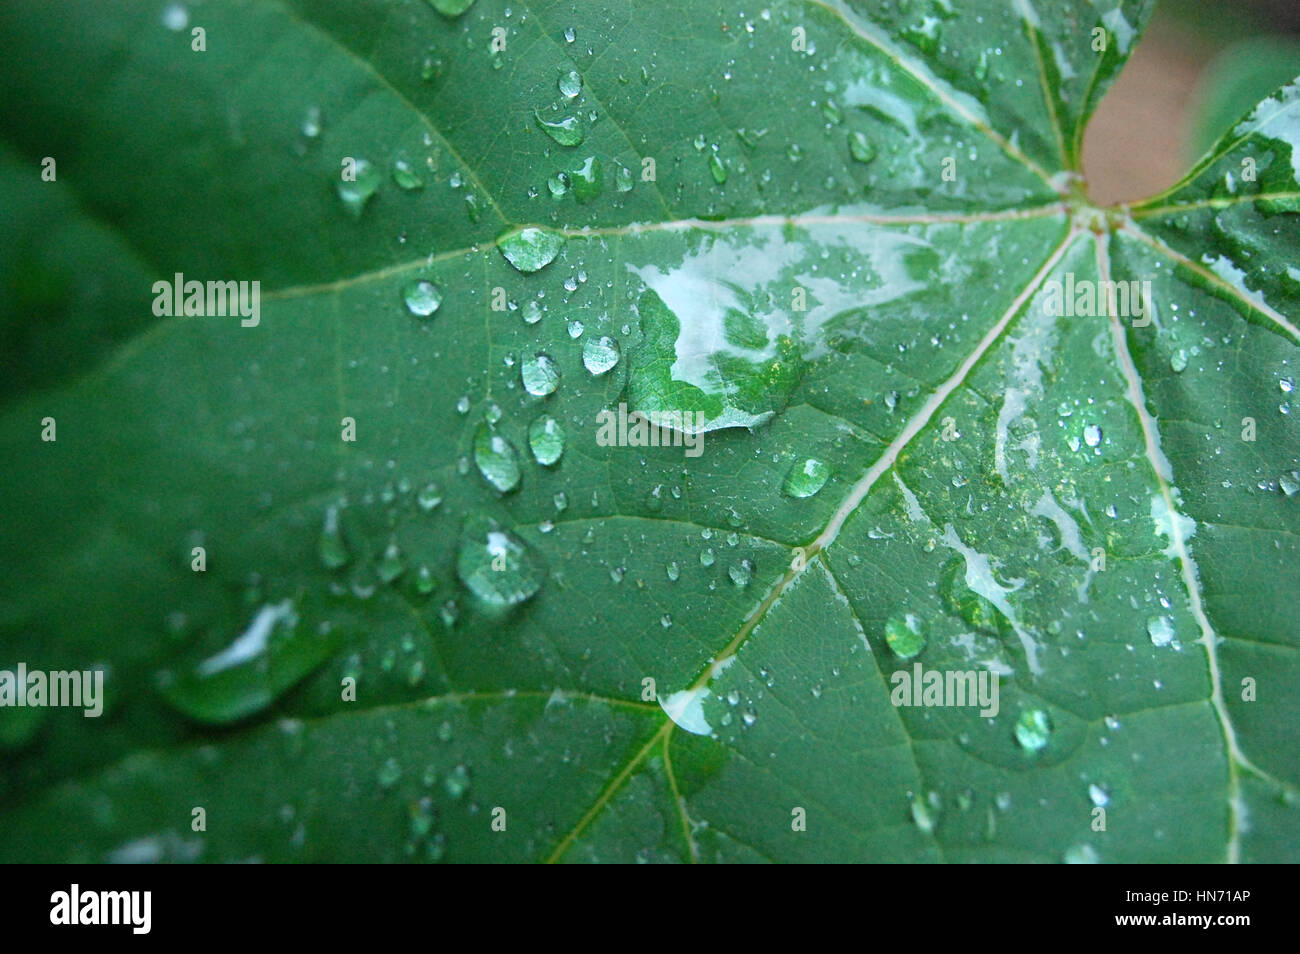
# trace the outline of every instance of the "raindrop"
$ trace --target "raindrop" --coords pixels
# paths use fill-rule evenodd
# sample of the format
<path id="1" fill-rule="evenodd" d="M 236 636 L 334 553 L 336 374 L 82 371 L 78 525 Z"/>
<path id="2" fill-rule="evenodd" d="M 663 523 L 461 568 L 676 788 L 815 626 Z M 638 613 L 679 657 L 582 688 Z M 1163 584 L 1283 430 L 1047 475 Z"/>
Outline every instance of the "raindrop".
<path id="1" fill-rule="evenodd" d="M 339 511 L 337 506 L 328 506 L 325 511 L 323 527 L 318 549 L 319 556 L 324 567 L 331 570 L 341 568 L 348 563 L 349 557 L 339 524 Z"/>
<path id="2" fill-rule="evenodd" d="M 668 580 L 674 582 L 678 580 L 680 576 L 680 569 L 678 564 L 675 560 L 666 565 L 665 569 Z"/>
<path id="3" fill-rule="evenodd" d="M 753 572 L 753 563 L 746 559 L 737 564 L 733 565 L 729 567 L 728 574 L 732 582 L 738 587 L 745 587 L 750 583 Z"/>
<path id="4" fill-rule="evenodd" d="M 395 183 L 404 190 L 409 191 L 419 190 L 424 186 L 423 181 L 408 162 L 403 159 L 399 159 L 394 162 L 392 174 Z"/>
<path id="5" fill-rule="evenodd" d="M 876 149 L 863 132 L 853 131 L 848 134 L 848 142 L 851 157 L 856 161 L 862 163 L 870 163 L 877 155 Z"/>
<path id="6" fill-rule="evenodd" d="M 1024 749 L 1034 752 L 1042 750 L 1049 742 L 1051 731 L 1051 726 L 1047 713 L 1039 709 L 1023 711 L 1016 724 L 1014 730 L 1016 740 Z"/>
<path id="7" fill-rule="evenodd" d="M 391 584 L 405 572 L 405 567 L 403 555 L 396 541 L 390 541 L 376 566 L 376 574 L 383 583 Z"/>
<path id="8" fill-rule="evenodd" d="M 1163 647 L 1169 645 L 1176 635 L 1172 619 L 1167 616 L 1155 616 L 1148 619 L 1146 629 L 1152 644 L 1158 647 Z"/>
<path id="9" fill-rule="evenodd" d="M 710 171 L 715 182 L 720 185 L 724 184 L 727 180 L 727 169 L 720 157 L 715 153 L 709 153 L 708 162 Z"/>
<path id="10" fill-rule="evenodd" d="M 558 85 L 560 93 L 571 100 L 579 95 L 583 86 L 583 78 L 577 71 L 568 71 L 560 77 Z"/>
<path id="11" fill-rule="evenodd" d="M 539 113 L 535 112 L 535 122 L 557 143 L 566 147 L 574 147 L 582 143 L 585 137 L 580 121 L 576 116 L 566 116 L 553 121 L 545 119 Z"/>
<path id="12" fill-rule="evenodd" d="M 1102 430 L 1098 425 L 1092 424 L 1085 427 L 1083 434 L 1084 442 L 1090 447 L 1095 447 L 1099 445 L 1102 437 Z"/>

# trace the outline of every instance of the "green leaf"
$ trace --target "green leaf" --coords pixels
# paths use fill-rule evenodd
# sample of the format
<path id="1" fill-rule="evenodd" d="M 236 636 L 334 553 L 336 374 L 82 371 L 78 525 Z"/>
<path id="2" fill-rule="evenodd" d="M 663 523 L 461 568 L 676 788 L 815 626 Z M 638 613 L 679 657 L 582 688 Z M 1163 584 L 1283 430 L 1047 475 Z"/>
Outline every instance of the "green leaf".
<path id="1" fill-rule="evenodd" d="M 1286 86 L 1245 115 L 1173 191 L 1127 208 L 1093 207 L 1077 161 L 1084 124 L 1140 35 L 1151 5 L 1130 0 L 780 2 L 742 12 L 695 3 L 247 0 L 218 4 L 11 0 L 0 8 L 0 38 L 16 67 L 0 89 L 0 322 L 5 370 L 0 389 L 0 668 L 103 672 L 103 713 L 0 706 L 0 860 L 537 861 L 1272 861 L 1300 849 L 1296 588 L 1300 580 L 1300 444 L 1296 431 L 1300 86 Z M 195 295 L 174 282 L 259 282 L 257 304 Z M 927 706 L 928 673 L 954 692 Z"/>

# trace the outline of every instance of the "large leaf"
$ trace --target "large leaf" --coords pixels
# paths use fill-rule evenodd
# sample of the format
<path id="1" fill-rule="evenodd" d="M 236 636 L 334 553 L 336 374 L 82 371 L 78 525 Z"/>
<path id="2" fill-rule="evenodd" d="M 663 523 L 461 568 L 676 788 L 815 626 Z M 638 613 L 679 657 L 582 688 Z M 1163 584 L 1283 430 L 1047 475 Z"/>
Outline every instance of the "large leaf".
<path id="1" fill-rule="evenodd" d="M 1091 207 L 1076 168 L 1084 122 L 1138 38 L 1150 8 L 1143 0 L 783 2 L 741 10 L 709 3 L 476 2 L 414 0 L 251 0 L 194 4 L 7 0 L 0 30 L 12 66 L 0 91 L 4 362 L 0 665 L 105 671 L 106 712 L 0 708 L 2 859 L 1259 861 L 1292 857 L 1300 844 L 1298 703 L 1296 351 L 1300 88 L 1288 87 L 1258 107 L 1172 192 L 1129 210 Z M 261 281 L 261 317 L 154 317 L 154 282 Z M 892 705 L 895 672 L 997 672 L 1000 711 Z M 1055 282 L 1149 281 L 1149 311 L 1134 319 L 1102 305 L 1054 318 Z M 689 412 L 665 447 L 605 446 L 600 413 Z M 366 161 L 358 183 L 340 181 L 347 158 Z"/>

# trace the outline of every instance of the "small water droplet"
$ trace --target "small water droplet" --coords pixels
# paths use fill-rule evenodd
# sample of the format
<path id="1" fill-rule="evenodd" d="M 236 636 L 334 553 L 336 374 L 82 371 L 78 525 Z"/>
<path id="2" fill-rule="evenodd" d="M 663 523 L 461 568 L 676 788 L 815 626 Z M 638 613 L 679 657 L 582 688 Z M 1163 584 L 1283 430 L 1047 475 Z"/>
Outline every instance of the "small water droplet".
<path id="1" fill-rule="evenodd" d="M 391 757 L 382 764 L 378 774 L 378 783 L 382 789 L 391 789 L 399 782 L 403 774 L 401 765 L 396 759 Z"/>
<path id="2" fill-rule="evenodd" d="M 877 153 L 875 146 L 871 143 L 865 134 L 859 131 L 851 131 L 848 136 L 848 142 L 851 157 L 856 161 L 862 163 L 869 163 L 876 157 Z"/>
<path id="3" fill-rule="evenodd" d="M 322 534 L 319 542 L 318 551 L 322 564 L 328 569 L 337 569 L 346 565 L 350 558 L 339 525 L 339 508 L 332 505 L 325 510 Z"/>
<path id="4" fill-rule="evenodd" d="M 1091 424 L 1085 427 L 1083 434 L 1085 444 L 1090 447 L 1097 447 L 1101 441 L 1102 433 L 1101 428 L 1095 424 Z"/>
<path id="5" fill-rule="evenodd" d="M 1171 354 L 1170 361 L 1170 368 L 1175 373 L 1180 373 L 1184 371 L 1188 364 L 1188 355 L 1185 349 L 1179 348 Z"/>
<path id="6" fill-rule="evenodd" d="M 680 569 L 678 564 L 675 560 L 666 565 L 666 575 L 669 580 L 674 582 L 678 580 L 680 576 Z"/>
<path id="7" fill-rule="evenodd" d="M 337 192 L 346 209 L 355 217 L 360 217 L 366 204 L 381 184 L 382 177 L 378 169 L 370 162 L 363 158 L 356 158 L 351 171 L 354 178 L 340 180 L 337 185 Z"/>
<path id="8" fill-rule="evenodd" d="M 392 173 L 395 183 L 404 190 L 413 191 L 421 189 L 424 184 L 412 165 L 403 159 L 397 159 L 394 163 Z"/>
<path id="9" fill-rule="evenodd" d="M 1110 799 L 1109 793 L 1104 787 L 1094 783 L 1089 785 L 1088 792 L 1089 797 L 1093 804 L 1098 807 L 1104 807 L 1109 803 Z"/>
<path id="10" fill-rule="evenodd" d="M 715 182 L 720 185 L 725 184 L 728 176 L 727 168 L 721 158 L 715 153 L 710 153 L 708 159 L 710 172 Z"/>
<path id="11" fill-rule="evenodd" d="M 734 585 L 742 588 L 746 586 L 750 583 L 753 572 L 753 563 L 746 559 L 729 567 L 728 572 L 730 578 Z"/>
<path id="12" fill-rule="evenodd" d="M 1168 616 L 1155 616 L 1148 619 L 1146 627 L 1148 635 L 1152 644 L 1158 647 L 1164 647 L 1171 643 L 1176 635 L 1172 618 Z"/>
<path id="13" fill-rule="evenodd" d="M 571 339 L 576 339 L 582 335 L 584 328 L 582 321 L 576 319 L 569 321 L 567 327 L 568 333 Z"/>

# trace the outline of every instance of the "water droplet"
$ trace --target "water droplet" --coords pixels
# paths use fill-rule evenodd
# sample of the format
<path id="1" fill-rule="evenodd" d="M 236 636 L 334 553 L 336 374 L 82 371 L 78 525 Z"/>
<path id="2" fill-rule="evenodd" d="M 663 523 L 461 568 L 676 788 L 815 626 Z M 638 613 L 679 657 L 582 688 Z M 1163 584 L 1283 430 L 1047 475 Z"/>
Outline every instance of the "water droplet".
<path id="1" fill-rule="evenodd" d="M 1089 844 L 1085 843 L 1072 846 L 1064 852 L 1064 863 L 1069 864 L 1098 864 L 1099 857 L 1095 849 Z"/>
<path id="2" fill-rule="evenodd" d="M 425 596 L 429 595 L 436 588 L 436 582 L 430 570 L 427 566 L 421 565 L 417 571 L 416 578 L 416 589 L 419 594 Z"/>
<path id="3" fill-rule="evenodd" d="M 402 769 L 400 763 L 394 758 L 389 758 L 383 763 L 378 774 L 378 783 L 382 789 L 391 789 L 399 782 L 402 776 Z"/>
<path id="4" fill-rule="evenodd" d="M 512 266 L 522 273 L 529 274 L 536 272 L 548 265 L 556 258 L 565 243 L 564 235 L 534 227 L 529 227 L 509 234 L 500 239 L 498 245 L 503 255 Z"/>
<path id="5" fill-rule="evenodd" d="M 700 552 L 699 560 L 702 566 L 708 567 L 713 565 L 716 559 L 714 550 L 710 547 Z"/>
<path id="6" fill-rule="evenodd" d="M 474 452 L 475 462 L 481 474 L 488 483 L 502 493 L 507 493 L 517 488 L 520 482 L 521 474 L 517 451 L 505 438 L 495 433 L 490 424 L 485 421 L 477 429 L 474 442 Z"/>
<path id="7" fill-rule="evenodd" d="M 404 190 L 409 191 L 419 190 L 425 184 L 410 163 L 403 159 L 397 159 L 394 163 L 392 173 L 395 183 Z"/>
<path id="8" fill-rule="evenodd" d="M 1109 803 L 1110 799 L 1109 794 L 1104 787 L 1094 783 L 1089 785 L 1088 792 L 1089 797 L 1093 804 L 1098 807 L 1104 807 Z"/>
<path id="9" fill-rule="evenodd" d="M 337 634 L 328 626 L 313 628 L 301 624 L 299 614 L 291 600 L 261 607 L 245 630 L 223 649 L 179 673 L 169 672 L 160 675 L 159 689 L 168 702 L 192 718 L 205 723 L 220 724 L 236 721 L 264 709 L 334 654 L 338 643 Z"/>
<path id="10" fill-rule="evenodd" d="M 907 614 L 904 618 L 894 617 L 887 621 L 884 632 L 887 645 L 899 658 L 908 659 L 915 657 L 925 648 L 926 640 L 920 630 L 919 621 L 911 614 Z"/>
<path id="11" fill-rule="evenodd" d="M 746 558 L 738 564 L 732 565 L 728 570 L 728 574 L 733 584 L 739 587 L 745 587 L 750 583 L 753 572 L 753 563 Z"/>
<path id="12" fill-rule="evenodd" d="M 470 781 L 466 766 L 458 765 L 444 778 L 444 788 L 451 799 L 460 799 L 470 789 Z"/>
<path id="13" fill-rule="evenodd" d="M 339 524 L 339 511 L 337 506 L 330 506 L 325 509 L 323 528 L 318 548 L 319 556 L 324 567 L 331 570 L 341 568 L 348 563 L 349 557 Z"/>
<path id="14" fill-rule="evenodd" d="M 403 298 L 408 309 L 412 314 L 421 317 L 427 317 L 433 314 L 440 306 L 442 299 L 442 294 L 439 288 L 433 283 L 425 279 L 418 279 L 410 282 L 403 288 Z"/>
<path id="15" fill-rule="evenodd" d="M 179 32 L 185 30 L 189 23 L 189 16 L 186 7 L 179 3 L 170 3 L 163 9 L 161 21 L 166 28 L 175 32 Z"/>
<path id="16" fill-rule="evenodd" d="M 418 505 L 423 512 L 430 512 L 442 503 L 442 496 L 439 487 L 433 483 L 429 483 L 417 493 L 416 500 Z"/>
<path id="17" fill-rule="evenodd" d="M 562 512 L 566 510 L 568 506 L 568 501 L 567 494 L 563 491 L 557 491 L 553 496 L 553 504 L 557 512 Z"/>
<path id="18" fill-rule="evenodd" d="M 678 564 L 675 560 L 666 565 L 666 574 L 669 581 L 676 582 L 680 576 L 680 569 Z"/>
<path id="19" fill-rule="evenodd" d="M 1092 424 L 1085 427 L 1083 434 L 1084 442 L 1090 447 L 1097 447 L 1101 441 L 1102 435 L 1102 430 L 1098 425 Z"/>
<path id="20" fill-rule="evenodd" d="M 602 165 L 599 159 L 594 156 L 589 156 L 577 166 L 569 170 L 569 177 L 574 195 L 581 203 L 596 197 L 600 194 L 603 182 Z"/>
<path id="21" fill-rule="evenodd" d="M 1168 616 L 1155 616 L 1148 619 L 1147 624 L 1147 632 L 1152 644 L 1158 647 L 1163 647 L 1169 645 L 1176 635 L 1172 619 Z"/>
<path id="22" fill-rule="evenodd" d="M 830 123 L 834 125 L 839 125 L 843 120 L 843 113 L 837 104 L 832 100 L 828 99 L 822 105 L 821 110 L 823 117 Z"/>
<path id="23" fill-rule="evenodd" d="M 574 147 L 582 143 L 585 137 L 580 120 L 574 116 L 565 116 L 555 120 L 548 120 L 543 118 L 540 113 L 535 112 L 535 120 L 539 127 L 543 129 L 554 142 L 566 147 Z"/>
<path id="24" fill-rule="evenodd" d="M 716 153 L 709 153 L 708 162 L 710 171 L 715 182 L 720 185 L 724 184 L 727 180 L 727 169 L 722 160 Z"/>
<path id="25" fill-rule="evenodd" d="M 865 134 L 859 131 L 851 131 L 848 136 L 848 142 L 851 157 L 856 161 L 862 163 L 869 163 L 876 157 L 877 153 L 875 146 L 870 142 Z"/>
<path id="26" fill-rule="evenodd" d="M 1288 474 L 1282 475 L 1279 479 L 1279 487 L 1287 497 L 1295 496 L 1300 490 L 1300 472 L 1293 471 Z"/>
<path id="27" fill-rule="evenodd" d="M 563 197 L 569 191 L 570 181 L 567 173 L 559 172 L 554 176 L 550 177 L 547 182 L 547 186 L 552 196 L 558 199 Z"/>
<path id="28" fill-rule="evenodd" d="M 1180 348 L 1173 352 L 1170 358 L 1170 368 L 1175 373 L 1180 373 L 1184 371 L 1188 364 L 1188 355 L 1185 349 Z"/>
<path id="29" fill-rule="evenodd" d="M 395 541 L 390 541 L 376 566 L 376 574 L 383 583 L 391 584 L 405 572 L 405 566 L 403 554 L 398 545 Z"/>
<path id="30" fill-rule="evenodd" d="M 671 615 L 666 613 L 661 616 L 660 621 L 662 627 L 666 629 L 671 628 L 673 624 L 673 621 Z"/>
<path id="31" fill-rule="evenodd" d="M 583 78 L 577 71 L 568 71 L 561 76 L 558 83 L 558 87 L 561 94 L 570 99 L 577 97 L 581 92 L 583 85 Z"/>
<path id="32" fill-rule="evenodd" d="M 543 315 L 542 307 L 538 301 L 531 300 L 523 307 L 522 316 L 524 323 L 530 325 L 535 324 L 540 321 Z"/>
<path id="33" fill-rule="evenodd" d="M 599 338 L 588 338 L 584 344 L 583 355 L 583 364 L 592 375 L 600 375 L 606 373 L 617 365 L 620 357 L 620 346 L 616 340 L 606 335 Z"/>
<path id="34" fill-rule="evenodd" d="M 782 488 L 784 493 L 795 498 L 806 498 L 815 495 L 824 487 L 831 473 L 829 466 L 817 459 L 808 458 L 796 462 L 787 474 Z"/>
<path id="35" fill-rule="evenodd" d="M 555 391 L 559 382 L 559 370 L 554 361 L 546 353 L 538 353 L 525 359 L 521 366 L 521 379 L 526 391 L 531 395 L 539 397 L 549 395 Z"/>
<path id="36" fill-rule="evenodd" d="M 530 426 L 528 435 L 530 448 L 537 462 L 544 466 L 553 466 L 559 461 L 563 453 L 565 444 L 565 433 L 561 424 L 554 417 L 544 416 L 534 420 Z"/>
<path id="37" fill-rule="evenodd" d="M 1287 393 L 1292 393 L 1294 390 L 1294 381 L 1290 378 L 1282 378 L 1279 382 L 1279 387 L 1282 392 Z"/>
<path id="38" fill-rule="evenodd" d="M 615 172 L 615 185 L 618 192 L 623 193 L 631 191 L 634 186 L 634 180 L 631 170 L 620 165 Z"/>
<path id="39" fill-rule="evenodd" d="M 1042 750 L 1048 743 L 1051 733 L 1051 727 L 1047 712 L 1038 709 L 1023 711 L 1015 725 L 1014 732 L 1017 741 L 1024 749 L 1034 752 Z"/>
<path id="40" fill-rule="evenodd" d="M 584 325 L 580 320 L 574 319 L 569 322 L 567 327 L 568 333 L 571 339 L 576 339 L 581 336 L 584 330 Z"/>
<path id="41" fill-rule="evenodd" d="M 486 606 L 499 609 L 513 607 L 529 599 L 540 589 L 544 576 L 543 568 L 524 543 L 486 518 L 476 517 L 467 522 L 461 538 L 457 561 L 457 574 L 462 583 Z"/>
<path id="42" fill-rule="evenodd" d="M 317 106 L 312 106 L 307 109 L 301 127 L 302 136 L 312 139 L 316 138 L 320 135 L 322 127 L 321 109 Z"/>
<path id="43" fill-rule="evenodd" d="M 576 33 L 574 27 L 569 27 L 564 30 L 563 35 L 566 42 L 573 43 L 576 38 Z"/>
<path id="44" fill-rule="evenodd" d="M 354 160 L 352 171 L 354 178 L 340 180 L 337 185 L 337 192 L 346 209 L 356 217 L 360 217 L 366 204 L 381 184 L 382 177 L 378 169 L 366 159 L 360 158 Z"/>

